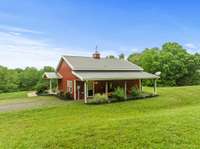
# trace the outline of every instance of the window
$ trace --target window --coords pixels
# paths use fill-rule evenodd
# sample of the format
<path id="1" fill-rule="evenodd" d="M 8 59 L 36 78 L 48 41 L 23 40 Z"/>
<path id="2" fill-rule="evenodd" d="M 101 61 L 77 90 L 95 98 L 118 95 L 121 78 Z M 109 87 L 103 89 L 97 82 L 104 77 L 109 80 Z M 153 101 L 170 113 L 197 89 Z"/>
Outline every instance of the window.
<path id="1" fill-rule="evenodd" d="M 73 87 L 72 82 L 73 81 L 67 80 L 67 92 L 71 93 L 72 94 Z"/>
<path id="2" fill-rule="evenodd" d="M 93 96 L 93 81 L 88 81 L 88 96 Z"/>

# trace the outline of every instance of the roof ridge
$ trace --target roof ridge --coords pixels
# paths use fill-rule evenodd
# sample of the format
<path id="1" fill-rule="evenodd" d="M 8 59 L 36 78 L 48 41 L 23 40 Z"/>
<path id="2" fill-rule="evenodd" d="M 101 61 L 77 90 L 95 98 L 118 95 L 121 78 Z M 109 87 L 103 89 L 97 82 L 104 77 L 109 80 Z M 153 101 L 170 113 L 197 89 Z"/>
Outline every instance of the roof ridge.
<path id="1" fill-rule="evenodd" d="M 136 64 L 134 64 L 127 60 L 114 59 L 110 59 L 105 57 L 100 59 L 94 59 L 93 57 L 83 56 L 77 56 L 67 55 L 63 55 L 62 57 L 65 61 L 71 68 L 73 70 L 144 70 L 141 67 Z"/>
<path id="2" fill-rule="evenodd" d="M 86 56 L 82 56 L 70 55 L 63 55 L 61 56 L 70 57 L 82 57 L 87 58 L 91 58 L 93 57 Z"/>
<path id="3" fill-rule="evenodd" d="M 103 59 L 104 61 L 104 59 L 109 60 L 113 60 L 124 61 L 128 61 L 124 59 L 112 58 L 114 59 L 103 57 L 100 58 L 100 59 L 96 59 L 92 57 L 88 56 L 83 56 L 69 55 L 62 55 L 63 58 L 63 56 L 66 57 L 77 57 L 88 58 L 96 60 L 102 60 Z"/>

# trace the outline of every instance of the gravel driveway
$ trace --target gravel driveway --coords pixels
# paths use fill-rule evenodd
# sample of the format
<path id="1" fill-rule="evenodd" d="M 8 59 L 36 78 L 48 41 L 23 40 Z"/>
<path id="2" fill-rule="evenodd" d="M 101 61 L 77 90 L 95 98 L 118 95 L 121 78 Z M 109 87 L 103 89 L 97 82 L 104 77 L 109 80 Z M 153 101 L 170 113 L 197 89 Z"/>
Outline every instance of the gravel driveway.
<path id="1" fill-rule="evenodd" d="M 0 104 L 0 112 L 6 112 L 16 110 L 21 110 L 28 109 L 37 108 L 45 106 L 51 106 L 55 105 L 64 104 L 68 102 L 66 101 L 60 100 L 56 98 L 54 99 L 43 99 L 29 100 L 29 98 L 27 98 L 27 100 L 20 101 L 8 103 Z"/>

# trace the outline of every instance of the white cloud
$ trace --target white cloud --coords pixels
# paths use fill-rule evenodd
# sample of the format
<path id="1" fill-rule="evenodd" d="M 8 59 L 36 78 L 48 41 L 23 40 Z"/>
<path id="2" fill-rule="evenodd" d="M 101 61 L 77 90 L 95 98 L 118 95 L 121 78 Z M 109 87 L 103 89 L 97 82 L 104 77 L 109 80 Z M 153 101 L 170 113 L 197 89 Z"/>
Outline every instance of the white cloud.
<path id="1" fill-rule="evenodd" d="M 23 33 L 28 33 L 37 34 L 41 34 L 44 32 L 38 31 L 37 31 L 25 28 L 16 27 L 5 25 L 0 25 L 0 30 L 9 31 L 13 32 L 17 32 L 20 33 L 18 32 Z"/>
<path id="2" fill-rule="evenodd" d="M 48 42 L 49 40 L 50 39 L 42 38 L 41 32 L 30 30 L 25 29 L 23 28 L 9 27 L 1 26 L 0 24 L 0 65 L 6 66 L 10 68 L 14 68 L 19 67 L 23 68 L 29 66 L 33 66 L 39 68 L 44 67 L 42 66 L 48 65 L 56 67 L 59 61 L 60 56 L 63 55 L 74 55 L 91 56 L 91 55 L 94 51 L 95 50 L 81 49 L 74 49 L 62 47 L 53 46 L 53 43 Z M 103 57 L 107 57 L 105 56 L 112 55 L 117 56 L 121 53 L 127 54 L 126 56 L 130 53 L 138 51 L 137 49 L 128 50 L 128 48 L 121 48 L 118 50 L 100 50 L 102 58 Z M 27 36 L 31 34 L 33 36 Z"/>
<path id="3" fill-rule="evenodd" d="M 185 44 L 185 47 L 191 49 L 196 49 L 198 47 L 194 44 L 192 43 L 189 43 Z"/>
<path id="4" fill-rule="evenodd" d="M 187 43 L 183 46 L 186 48 L 188 52 L 193 53 L 199 52 L 200 46 L 200 45 L 195 44 L 191 43 Z"/>
<path id="5" fill-rule="evenodd" d="M 54 68 L 57 64 L 61 55 L 67 54 L 72 55 L 87 55 L 86 51 L 80 50 L 81 49 L 75 50 L 55 47 L 51 44 L 47 42 L 46 43 L 46 39 L 44 40 L 39 39 L 35 37 L 28 37 L 26 36 L 22 33 L 11 31 L 6 32 L 0 30 L 0 65 L 3 65 L 12 68 L 20 67 L 23 68 L 29 66 L 33 66 L 39 68 L 40 68 L 46 65 L 54 66 Z"/>

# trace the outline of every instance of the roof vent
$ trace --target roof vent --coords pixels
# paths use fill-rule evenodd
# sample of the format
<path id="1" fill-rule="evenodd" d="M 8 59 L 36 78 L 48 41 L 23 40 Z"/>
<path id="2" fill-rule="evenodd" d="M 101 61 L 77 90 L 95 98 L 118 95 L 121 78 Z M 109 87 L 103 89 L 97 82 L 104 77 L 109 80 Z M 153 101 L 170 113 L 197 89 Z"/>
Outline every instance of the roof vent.
<path id="1" fill-rule="evenodd" d="M 93 53 L 93 58 L 96 59 L 100 59 L 100 54 L 97 50 L 97 46 L 96 45 L 96 50 L 94 54 Z"/>

